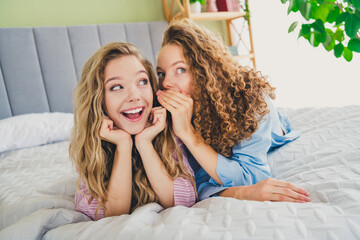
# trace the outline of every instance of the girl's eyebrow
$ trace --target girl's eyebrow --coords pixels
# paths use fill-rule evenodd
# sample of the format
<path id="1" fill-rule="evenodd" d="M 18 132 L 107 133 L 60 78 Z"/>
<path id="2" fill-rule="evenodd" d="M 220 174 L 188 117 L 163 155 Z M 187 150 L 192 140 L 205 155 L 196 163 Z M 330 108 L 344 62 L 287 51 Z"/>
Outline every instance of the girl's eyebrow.
<path id="1" fill-rule="evenodd" d="M 121 80 L 122 78 L 118 76 L 116 76 L 105 80 L 105 84 L 106 84 L 111 81 L 116 80 Z"/>
<path id="2" fill-rule="evenodd" d="M 178 64 L 181 63 L 185 64 L 186 63 L 182 60 L 178 60 L 180 61 L 177 61 L 171 64 L 171 67 L 173 67 L 173 66 Z M 156 70 L 162 70 L 162 68 L 158 66 L 157 65 Z"/>
<path id="3" fill-rule="evenodd" d="M 112 77 L 105 80 L 105 84 L 106 84 L 111 81 L 116 80 L 122 80 L 122 77 L 118 76 L 114 76 L 116 77 Z M 140 70 L 134 75 L 139 75 L 143 73 L 146 74 L 148 73 L 144 70 Z"/>

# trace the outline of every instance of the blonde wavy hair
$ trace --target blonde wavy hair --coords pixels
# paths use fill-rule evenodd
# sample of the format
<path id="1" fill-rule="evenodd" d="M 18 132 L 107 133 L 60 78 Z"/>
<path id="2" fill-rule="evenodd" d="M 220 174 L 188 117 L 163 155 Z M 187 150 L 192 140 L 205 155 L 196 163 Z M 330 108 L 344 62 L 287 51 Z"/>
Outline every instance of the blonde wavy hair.
<path id="1" fill-rule="evenodd" d="M 197 25 L 189 19 L 184 19 L 179 21 L 174 21 L 170 23 L 164 34 L 162 46 L 170 44 L 174 44 L 180 47 L 190 69 L 190 73 L 192 77 L 192 96 L 194 103 L 193 115 L 192 122 L 199 137 L 202 137 L 206 143 L 210 145 L 213 149 L 227 157 L 231 156 L 233 146 L 243 140 L 251 138 L 252 134 L 256 131 L 263 116 L 268 113 L 266 98 L 268 96 L 275 98 L 274 89 L 260 73 L 252 69 L 239 65 L 234 59 L 220 37 L 216 35 L 208 30 Z"/>
<path id="2" fill-rule="evenodd" d="M 81 78 L 76 87 L 74 93 L 74 126 L 72 130 L 69 153 L 79 175 L 77 185 L 77 189 L 83 180 L 90 194 L 89 204 L 94 198 L 99 202 L 99 207 L 95 212 L 96 217 L 100 206 L 106 210 L 105 205 L 107 198 L 107 189 L 109 182 L 114 157 L 115 145 L 101 139 L 99 134 L 102 118 L 106 114 L 104 104 L 104 71 L 107 64 L 111 60 L 122 56 L 133 55 L 140 61 L 146 70 L 153 90 L 153 95 L 158 89 L 158 85 L 154 73 L 152 64 L 141 55 L 137 47 L 129 43 L 114 42 L 103 46 L 86 62 L 83 68 Z M 181 152 L 177 144 L 171 129 L 171 122 L 167 122 L 169 123 L 165 129 L 155 137 L 153 141 L 154 147 L 162 160 L 172 178 L 174 179 L 181 176 L 191 180 L 195 186 L 194 180 L 187 167 L 183 164 Z M 135 147 L 133 147 L 132 154 L 132 195 L 131 212 L 136 208 L 147 203 L 158 201 L 155 193 L 151 187 L 143 166 L 140 156 Z M 154 106 L 157 106 L 156 98 L 154 98 Z"/>

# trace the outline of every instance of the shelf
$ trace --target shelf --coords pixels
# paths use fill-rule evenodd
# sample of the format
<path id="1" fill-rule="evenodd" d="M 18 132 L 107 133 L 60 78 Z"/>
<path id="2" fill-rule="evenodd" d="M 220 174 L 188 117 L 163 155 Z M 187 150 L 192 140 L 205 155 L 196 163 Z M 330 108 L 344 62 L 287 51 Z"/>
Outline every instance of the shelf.
<path id="1" fill-rule="evenodd" d="M 194 14 L 196 13 L 191 13 L 189 14 L 189 18 L 199 21 L 209 21 L 216 20 L 214 21 L 221 20 L 230 20 L 246 16 L 244 12 L 201 12 L 203 13 Z"/>
<path id="2" fill-rule="evenodd" d="M 190 0 L 162 0 L 164 16 L 167 21 L 170 22 L 174 19 L 189 18 L 195 21 L 226 21 L 226 25 L 229 45 L 232 46 L 232 31 L 231 27 L 232 23 L 232 20 L 246 17 L 246 13 L 243 11 L 235 11 L 229 12 L 227 11 L 213 12 L 191 13 L 190 8 Z M 250 42 L 250 49 L 247 54 L 244 54 L 239 56 L 235 56 L 236 60 L 247 58 L 251 59 L 253 63 L 253 68 L 256 69 L 255 57 L 253 44 L 251 27 L 250 22 L 250 18 L 246 18 L 248 25 L 249 34 Z M 245 5 L 249 6 L 248 5 L 248 0 L 245 0 Z"/>
<path id="3" fill-rule="evenodd" d="M 255 57 L 256 56 L 252 53 L 251 53 L 247 55 L 242 55 L 234 56 L 235 59 L 238 60 L 250 58 L 250 59 L 254 59 Z"/>

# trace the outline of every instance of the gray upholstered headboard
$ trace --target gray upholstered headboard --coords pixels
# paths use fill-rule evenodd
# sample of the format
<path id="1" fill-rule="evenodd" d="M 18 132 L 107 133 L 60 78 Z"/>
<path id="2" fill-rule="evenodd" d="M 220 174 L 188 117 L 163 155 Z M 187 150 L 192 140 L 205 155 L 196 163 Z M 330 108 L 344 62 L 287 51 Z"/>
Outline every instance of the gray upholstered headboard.
<path id="1" fill-rule="evenodd" d="M 130 42 L 139 47 L 145 56 L 154 64 L 161 45 L 163 32 L 167 26 L 167 22 L 123 23 L 96 25 L 22 28 L 0 28 L 0 119 L 17 115 L 28 113 L 53 112 L 72 112 L 73 108 L 72 97 L 74 87 L 81 74 L 82 68 L 87 59 L 103 44 L 114 41 Z"/>

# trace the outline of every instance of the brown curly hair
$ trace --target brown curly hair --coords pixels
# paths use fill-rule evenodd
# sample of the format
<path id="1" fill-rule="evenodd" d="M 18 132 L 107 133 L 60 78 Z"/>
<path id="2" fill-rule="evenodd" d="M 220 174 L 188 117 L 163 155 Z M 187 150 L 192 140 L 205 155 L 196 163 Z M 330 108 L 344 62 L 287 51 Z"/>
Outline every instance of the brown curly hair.
<path id="1" fill-rule="evenodd" d="M 195 129 L 198 135 L 217 152 L 227 157 L 231 156 L 233 146 L 243 140 L 251 138 L 252 134 L 256 131 L 263 116 L 270 112 L 267 108 L 266 97 L 275 98 L 274 89 L 261 74 L 253 69 L 239 65 L 233 57 L 228 49 L 224 44 L 221 38 L 208 30 L 197 25 L 192 21 L 188 19 L 183 19 L 171 22 L 165 31 L 162 46 L 170 44 L 174 44 L 178 46 L 182 49 L 185 60 L 190 68 L 190 72 L 192 79 L 192 96 L 194 104 L 192 122 Z"/>

